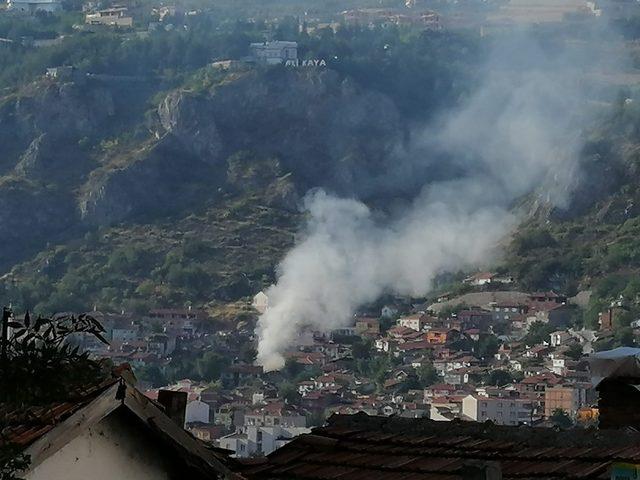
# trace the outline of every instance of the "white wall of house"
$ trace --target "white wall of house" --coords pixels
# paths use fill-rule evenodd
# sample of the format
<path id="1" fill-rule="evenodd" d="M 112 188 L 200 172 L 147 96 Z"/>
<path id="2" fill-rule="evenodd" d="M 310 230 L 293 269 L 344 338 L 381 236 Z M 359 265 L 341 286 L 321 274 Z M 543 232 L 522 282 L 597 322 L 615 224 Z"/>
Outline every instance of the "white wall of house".
<path id="1" fill-rule="evenodd" d="M 419 317 L 406 317 L 398 319 L 398 325 L 407 328 L 417 331 L 421 331 L 424 327 L 424 321 Z"/>
<path id="2" fill-rule="evenodd" d="M 268 308 L 269 302 L 268 296 L 263 292 L 261 291 L 253 297 L 252 306 L 261 314 L 265 313 Z"/>
<path id="3" fill-rule="evenodd" d="M 151 480 L 161 480 L 170 478 L 165 466 L 165 461 L 149 439 L 141 432 L 127 425 L 124 419 L 114 413 L 94 426 L 89 428 L 58 451 L 22 476 L 27 480 Z"/>
<path id="4" fill-rule="evenodd" d="M 463 399 L 462 406 L 462 413 L 475 421 L 482 422 L 490 420 L 497 424 L 504 425 L 517 425 L 521 422 L 529 422 L 531 418 L 531 406 L 529 401 L 524 399 L 517 399 L 488 397 L 469 395 Z"/>
<path id="5" fill-rule="evenodd" d="M 256 444 L 249 440 L 246 434 L 240 433 L 236 433 L 222 437 L 219 441 L 219 447 L 236 452 L 233 456 L 239 458 L 245 458 L 254 454 L 257 448 Z"/>
<path id="6" fill-rule="evenodd" d="M 185 416 L 185 424 L 195 422 L 209 423 L 210 415 L 210 408 L 208 404 L 199 400 L 195 400 L 188 403 L 186 407 Z"/>

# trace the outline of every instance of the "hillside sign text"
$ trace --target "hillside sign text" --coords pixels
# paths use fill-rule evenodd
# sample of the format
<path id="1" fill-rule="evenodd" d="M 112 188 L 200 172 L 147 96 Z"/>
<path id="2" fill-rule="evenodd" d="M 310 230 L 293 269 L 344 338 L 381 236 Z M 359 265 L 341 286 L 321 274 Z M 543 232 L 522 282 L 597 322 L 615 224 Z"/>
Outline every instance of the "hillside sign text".
<path id="1" fill-rule="evenodd" d="M 295 60 L 287 60 L 284 66 L 297 67 L 325 67 L 328 65 L 324 59 L 319 59 L 301 60 L 297 59 Z"/>

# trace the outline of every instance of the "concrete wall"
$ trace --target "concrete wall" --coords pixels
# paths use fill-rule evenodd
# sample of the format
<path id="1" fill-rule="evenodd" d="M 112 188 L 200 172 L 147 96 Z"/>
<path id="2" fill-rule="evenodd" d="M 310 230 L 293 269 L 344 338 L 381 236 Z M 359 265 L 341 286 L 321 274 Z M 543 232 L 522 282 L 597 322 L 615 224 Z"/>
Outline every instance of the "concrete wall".
<path id="1" fill-rule="evenodd" d="M 198 400 L 194 400 L 196 401 L 189 402 L 186 407 L 185 418 L 185 422 L 188 423 L 196 422 L 209 423 L 210 419 L 210 408 L 208 404 Z"/>
<path id="2" fill-rule="evenodd" d="M 521 422 L 525 422 L 530 421 L 531 411 L 529 407 L 530 401 L 523 399 L 516 399 L 475 396 L 469 395 L 463 399 L 462 406 L 462 413 L 476 421 L 481 422 L 490 420 L 497 424 L 504 425 L 517 425 Z"/>
<path id="3" fill-rule="evenodd" d="M 24 477 L 27 480 L 162 480 L 170 478 L 165 458 L 149 436 L 141 429 L 132 424 L 132 419 L 124 417 L 120 414 L 114 413 L 70 442 L 42 463 L 32 468 Z"/>

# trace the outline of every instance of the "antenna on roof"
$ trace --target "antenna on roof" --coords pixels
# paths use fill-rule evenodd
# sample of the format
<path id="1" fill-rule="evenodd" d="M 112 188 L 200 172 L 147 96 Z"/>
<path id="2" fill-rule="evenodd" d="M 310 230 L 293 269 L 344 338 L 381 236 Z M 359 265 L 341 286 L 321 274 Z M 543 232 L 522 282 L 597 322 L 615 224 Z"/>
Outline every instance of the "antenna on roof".
<path id="1" fill-rule="evenodd" d="M 4 370 L 7 366 L 8 333 L 9 323 L 12 313 L 10 307 L 4 307 L 3 309 L 1 322 L 0 345 L 0 370 Z"/>

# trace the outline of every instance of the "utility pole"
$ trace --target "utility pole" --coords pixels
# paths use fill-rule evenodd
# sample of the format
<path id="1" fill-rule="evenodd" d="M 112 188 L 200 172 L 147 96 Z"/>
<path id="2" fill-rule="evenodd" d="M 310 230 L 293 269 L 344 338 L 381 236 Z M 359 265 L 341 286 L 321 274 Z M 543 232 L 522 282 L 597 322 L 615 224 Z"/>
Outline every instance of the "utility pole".
<path id="1" fill-rule="evenodd" d="M 11 310 L 5 306 L 3 309 L 1 322 L 0 345 L 0 371 L 5 369 L 7 366 L 8 335 L 8 331 L 9 323 L 11 315 Z"/>

